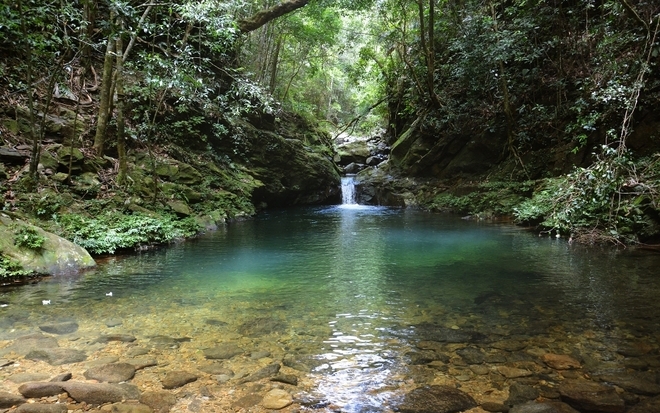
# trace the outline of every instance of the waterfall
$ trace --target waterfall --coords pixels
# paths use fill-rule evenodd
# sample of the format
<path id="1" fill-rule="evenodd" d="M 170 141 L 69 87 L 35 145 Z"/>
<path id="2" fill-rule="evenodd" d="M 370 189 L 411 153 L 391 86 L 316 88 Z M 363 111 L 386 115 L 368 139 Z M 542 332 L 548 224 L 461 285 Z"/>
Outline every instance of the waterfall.
<path id="1" fill-rule="evenodd" d="M 346 176 L 341 178 L 342 203 L 342 205 L 357 205 L 356 198 L 354 176 Z"/>

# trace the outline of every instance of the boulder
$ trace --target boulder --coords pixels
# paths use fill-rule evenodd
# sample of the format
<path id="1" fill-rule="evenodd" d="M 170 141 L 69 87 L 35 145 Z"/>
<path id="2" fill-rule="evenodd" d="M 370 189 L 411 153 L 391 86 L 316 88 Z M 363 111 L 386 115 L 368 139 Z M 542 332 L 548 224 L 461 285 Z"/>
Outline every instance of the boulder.
<path id="1" fill-rule="evenodd" d="M 94 260 L 85 249 L 67 240 L 40 228 L 32 226 L 20 220 L 12 218 L 4 213 L 0 213 L 0 253 L 20 265 L 24 270 L 32 273 L 53 275 L 74 272 L 95 266 Z M 14 234 L 12 228 L 18 225 L 28 226 L 34 229 L 39 236 L 45 239 L 40 249 L 31 249 L 14 245 Z"/>

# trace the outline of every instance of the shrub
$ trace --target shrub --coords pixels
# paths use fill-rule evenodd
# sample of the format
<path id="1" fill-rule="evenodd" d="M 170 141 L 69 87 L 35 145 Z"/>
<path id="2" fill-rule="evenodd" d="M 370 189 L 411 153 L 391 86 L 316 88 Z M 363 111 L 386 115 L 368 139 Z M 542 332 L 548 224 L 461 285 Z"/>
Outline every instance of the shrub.
<path id="1" fill-rule="evenodd" d="M 14 227 L 13 233 L 14 231 L 14 245 L 20 248 L 25 248 L 34 250 L 38 250 L 44 245 L 45 239 L 34 227 L 23 225 Z"/>
<path id="2" fill-rule="evenodd" d="M 58 222 L 62 229 L 64 236 L 73 242 L 85 248 L 92 254 L 113 254 L 118 250 L 135 248 L 144 245 L 169 243 L 174 240 L 195 235 L 200 229 L 197 223 L 191 217 L 183 220 L 177 220 L 170 216 L 161 216 L 155 217 L 139 214 L 125 215 L 118 212 L 109 212 L 96 217 L 87 217 L 76 214 L 69 214 L 59 217 Z"/>

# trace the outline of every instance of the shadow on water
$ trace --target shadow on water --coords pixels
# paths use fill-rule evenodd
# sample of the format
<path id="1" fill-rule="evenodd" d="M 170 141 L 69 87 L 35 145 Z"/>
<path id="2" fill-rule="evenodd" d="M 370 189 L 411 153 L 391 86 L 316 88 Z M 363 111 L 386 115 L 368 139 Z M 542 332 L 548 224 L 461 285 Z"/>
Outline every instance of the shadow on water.
<path id="1" fill-rule="evenodd" d="M 660 331 L 658 300 L 660 281 L 654 276 L 660 257 L 580 248 L 555 239 L 534 237 L 513 227 L 469 222 L 452 217 L 409 210 L 348 205 L 271 211 L 249 221 L 232 223 L 227 229 L 210 233 L 194 241 L 105 262 L 94 271 L 75 277 L 57 277 L 0 293 L 0 336 L 9 339 L 34 330 L 44 321 L 76 319 L 83 333 L 102 330 L 109 317 L 123 321 L 122 328 L 139 332 L 137 341 L 156 336 L 191 337 L 197 349 L 230 342 L 252 351 L 265 350 L 292 372 L 307 377 L 301 402 L 308 406 L 328 406 L 346 412 L 391 411 L 403 391 L 427 382 L 448 382 L 481 392 L 483 386 L 503 387 L 488 374 L 482 377 L 467 367 L 472 364 L 532 362 L 534 352 L 571 352 L 591 361 L 592 354 L 616 354 L 616 348 L 634 336 L 658 345 L 652 331 Z M 237 370 L 251 367 L 237 357 L 226 363 Z M 534 351 L 525 353 L 515 350 L 519 347 Z"/>

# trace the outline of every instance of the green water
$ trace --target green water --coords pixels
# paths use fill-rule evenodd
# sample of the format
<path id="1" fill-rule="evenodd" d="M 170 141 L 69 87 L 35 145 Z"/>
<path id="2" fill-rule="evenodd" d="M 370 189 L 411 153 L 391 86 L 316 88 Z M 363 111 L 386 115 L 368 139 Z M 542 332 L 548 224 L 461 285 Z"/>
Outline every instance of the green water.
<path id="1" fill-rule="evenodd" d="M 415 378 L 405 358 L 429 326 L 480 334 L 485 342 L 511 337 L 538 338 L 553 350 L 615 352 L 617 346 L 636 338 L 657 346 L 655 331 L 660 331 L 658 255 L 569 245 L 565 240 L 538 236 L 517 227 L 467 221 L 453 217 L 416 211 L 368 207 L 341 208 L 337 206 L 270 212 L 182 244 L 101 262 L 97 269 L 81 275 L 58 276 L 39 283 L 0 292 L 0 338 L 9 339 L 34 330 L 41 323 L 74 318 L 81 326 L 81 334 L 105 333 L 107 319 L 122 319 L 123 325 L 112 330 L 133 333 L 141 340 L 156 335 L 191 338 L 197 349 L 232 340 L 249 350 L 267 349 L 275 360 L 291 354 L 312 370 L 305 374 L 309 398 L 340 406 L 346 411 L 366 411 L 364 406 L 378 409 Z M 588 331 L 590 340 L 579 338 Z"/>

